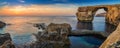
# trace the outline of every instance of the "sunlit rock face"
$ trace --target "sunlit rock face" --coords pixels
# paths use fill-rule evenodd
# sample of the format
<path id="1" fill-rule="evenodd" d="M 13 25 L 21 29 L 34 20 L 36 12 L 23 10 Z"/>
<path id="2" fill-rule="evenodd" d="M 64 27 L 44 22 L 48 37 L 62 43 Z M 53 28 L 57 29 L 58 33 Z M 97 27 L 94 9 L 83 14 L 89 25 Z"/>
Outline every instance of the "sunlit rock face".
<path id="1" fill-rule="evenodd" d="M 68 36 L 69 32 L 70 34 L 71 28 L 70 24 L 65 23 L 61 24 L 58 24 L 53 23 L 49 24 L 47 27 L 43 26 L 45 27 L 40 26 L 43 24 L 39 24 L 39 25 L 38 29 L 39 27 L 42 28 L 46 28 L 42 30 L 47 30 L 45 31 L 40 31 L 36 34 L 32 34 L 35 35 L 36 39 L 36 40 L 37 41 L 31 44 L 30 45 L 31 48 L 70 48 L 69 45 L 70 47 L 70 42 Z"/>
<path id="2" fill-rule="evenodd" d="M 105 18 L 106 16 L 106 22 L 117 26 L 120 20 L 120 15 L 119 11 L 120 13 L 119 7 L 120 5 L 102 5 L 100 6 L 94 6 L 80 7 L 78 8 L 78 12 L 76 13 L 78 21 L 83 22 L 92 22 L 94 18 L 94 16 L 97 10 L 99 9 L 103 9 L 107 12 Z"/>
<path id="3" fill-rule="evenodd" d="M 120 23 L 117 28 L 114 32 L 109 35 L 109 36 L 100 47 L 101 48 L 116 48 L 116 47 L 120 48 Z"/>
<path id="4" fill-rule="evenodd" d="M 54 32 L 58 32 L 62 33 L 66 32 L 68 35 L 70 33 L 72 28 L 71 25 L 66 23 L 60 24 L 59 24 L 52 23 L 48 25 L 47 28 L 47 32 L 49 33 Z"/>
<path id="5" fill-rule="evenodd" d="M 93 8 L 83 7 L 79 7 L 78 11 L 76 15 L 77 15 L 78 21 L 85 22 L 91 22 L 93 20 L 92 11 L 91 9 Z"/>
<path id="6" fill-rule="evenodd" d="M 118 25 L 120 17 L 120 13 L 119 15 L 120 11 L 119 13 L 119 8 L 114 6 L 108 6 L 108 8 L 107 6 L 108 10 L 106 18 L 106 22 L 107 22 L 114 25 Z"/>

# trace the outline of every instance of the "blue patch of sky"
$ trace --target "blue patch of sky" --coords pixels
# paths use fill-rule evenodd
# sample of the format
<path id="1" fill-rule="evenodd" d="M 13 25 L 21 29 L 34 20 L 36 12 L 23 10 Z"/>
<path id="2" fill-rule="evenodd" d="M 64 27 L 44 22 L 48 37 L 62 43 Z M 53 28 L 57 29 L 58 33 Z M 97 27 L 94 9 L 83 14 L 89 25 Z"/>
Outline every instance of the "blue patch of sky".
<path id="1" fill-rule="evenodd" d="M 100 5 L 109 4 L 107 5 L 112 4 L 120 4 L 120 0 L 21 0 L 26 2 L 22 3 L 24 2 L 20 2 L 20 0 L 0 0 L 0 3 L 5 2 L 10 3 L 8 4 L 13 5 L 26 4 L 39 4 L 43 5 L 50 4 L 76 4 L 82 6 L 87 6 L 96 5 Z"/>

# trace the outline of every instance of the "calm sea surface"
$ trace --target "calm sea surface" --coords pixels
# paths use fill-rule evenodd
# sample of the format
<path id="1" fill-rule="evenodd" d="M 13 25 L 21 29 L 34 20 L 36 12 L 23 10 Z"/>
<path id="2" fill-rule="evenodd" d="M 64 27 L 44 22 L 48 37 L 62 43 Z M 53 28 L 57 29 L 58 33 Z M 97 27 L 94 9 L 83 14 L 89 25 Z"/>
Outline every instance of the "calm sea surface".
<path id="1" fill-rule="evenodd" d="M 47 25 L 51 23 L 69 23 L 72 27 L 73 30 L 80 30 L 85 29 L 99 31 L 106 32 L 110 33 L 110 32 L 114 31 L 113 26 L 105 23 L 105 18 L 103 17 L 94 17 L 94 19 L 92 23 L 85 23 L 77 22 L 77 20 L 75 16 L 64 17 L 62 16 L 43 16 L 39 17 L 0 17 L 0 21 L 2 21 L 8 24 L 12 24 L 11 25 L 7 25 L 5 28 L 1 29 L 0 28 L 0 33 L 10 33 L 13 41 L 15 43 L 13 44 L 20 45 L 24 45 L 25 43 L 29 43 L 35 40 L 34 39 L 32 36 L 32 33 L 37 33 L 38 29 L 34 27 L 33 27 L 32 23 L 46 23 Z M 69 47 L 74 48 L 96 48 L 101 45 L 101 44 L 104 40 L 99 39 L 94 37 L 87 36 L 83 36 L 81 37 L 69 37 L 71 44 L 71 46 Z"/>

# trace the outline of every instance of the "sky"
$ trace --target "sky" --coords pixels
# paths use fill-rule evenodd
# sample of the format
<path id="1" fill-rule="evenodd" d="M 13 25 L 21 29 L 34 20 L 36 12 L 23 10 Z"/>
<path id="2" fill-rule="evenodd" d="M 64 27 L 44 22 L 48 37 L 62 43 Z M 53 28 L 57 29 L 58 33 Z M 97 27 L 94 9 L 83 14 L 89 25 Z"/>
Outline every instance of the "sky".
<path id="1" fill-rule="evenodd" d="M 75 16 L 76 11 L 77 13 L 77 8 L 80 6 L 89 6 L 96 5 L 100 5 L 109 4 L 107 5 L 114 4 L 119 4 L 120 2 L 120 0 L 0 0 L 0 16 Z"/>

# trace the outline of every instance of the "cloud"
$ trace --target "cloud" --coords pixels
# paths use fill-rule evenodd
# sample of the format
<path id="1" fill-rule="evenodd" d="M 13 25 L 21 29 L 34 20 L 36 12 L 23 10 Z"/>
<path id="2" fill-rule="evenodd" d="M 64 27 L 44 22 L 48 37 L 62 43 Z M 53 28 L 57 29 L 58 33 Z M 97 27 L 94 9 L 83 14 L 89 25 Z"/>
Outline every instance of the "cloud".
<path id="1" fill-rule="evenodd" d="M 31 4 L 33 5 L 21 6 L 22 5 L 13 6 L 6 6 L 2 7 L 0 14 L 0 15 L 11 16 L 74 16 L 77 10 L 77 7 L 79 6 L 72 4 L 56 4 L 42 5 L 35 5 Z"/>
<path id="2" fill-rule="evenodd" d="M 1 5 L 8 5 L 8 2 L 3 2 L 1 3 L 0 4 Z"/>
<path id="3" fill-rule="evenodd" d="M 18 0 L 22 3 L 26 2 L 23 0 L 22 0 Z"/>

